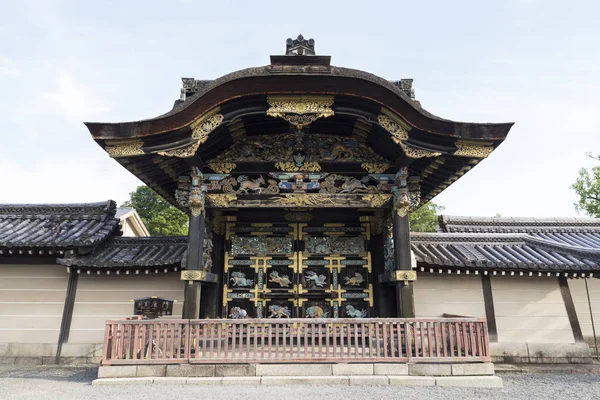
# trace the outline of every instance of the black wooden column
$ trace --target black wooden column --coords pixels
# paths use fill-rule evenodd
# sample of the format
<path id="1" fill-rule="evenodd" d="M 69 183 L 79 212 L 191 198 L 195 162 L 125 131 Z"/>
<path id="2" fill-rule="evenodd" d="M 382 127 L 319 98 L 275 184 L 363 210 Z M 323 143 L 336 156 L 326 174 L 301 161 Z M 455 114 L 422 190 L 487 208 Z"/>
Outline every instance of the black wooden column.
<path id="1" fill-rule="evenodd" d="M 203 269 L 203 252 L 205 221 L 204 196 L 199 189 L 192 189 L 190 196 L 190 209 L 191 213 L 189 223 L 187 258 L 186 269 L 189 271 L 197 271 Z M 196 319 L 200 317 L 201 282 L 196 280 L 186 282 L 184 292 L 183 319 Z"/>
<path id="2" fill-rule="evenodd" d="M 57 347 L 56 358 L 57 364 L 60 357 L 63 343 L 67 343 L 68 341 L 72 319 L 78 280 L 79 275 L 76 270 L 72 269 L 71 268 L 68 282 L 61 323 Z"/>
<path id="3" fill-rule="evenodd" d="M 410 234 L 409 219 L 408 212 L 404 213 L 394 210 L 393 215 L 393 235 L 395 256 L 396 270 L 411 271 Z M 396 288 L 397 316 L 403 318 L 414 318 L 415 314 L 413 292 L 413 284 L 409 281 L 399 281 L 395 283 Z"/>

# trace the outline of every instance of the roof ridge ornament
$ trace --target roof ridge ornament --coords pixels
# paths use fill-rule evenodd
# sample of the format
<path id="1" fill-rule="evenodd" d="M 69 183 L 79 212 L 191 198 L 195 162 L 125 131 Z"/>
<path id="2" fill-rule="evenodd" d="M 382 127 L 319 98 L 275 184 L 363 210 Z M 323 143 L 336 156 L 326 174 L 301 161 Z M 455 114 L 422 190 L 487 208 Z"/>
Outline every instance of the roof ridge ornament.
<path id="1" fill-rule="evenodd" d="M 306 40 L 300 33 L 296 39 L 287 38 L 286 43 L 286 56 L 316 56 L 314 45 L 315 42 L 313 38 Z"/>

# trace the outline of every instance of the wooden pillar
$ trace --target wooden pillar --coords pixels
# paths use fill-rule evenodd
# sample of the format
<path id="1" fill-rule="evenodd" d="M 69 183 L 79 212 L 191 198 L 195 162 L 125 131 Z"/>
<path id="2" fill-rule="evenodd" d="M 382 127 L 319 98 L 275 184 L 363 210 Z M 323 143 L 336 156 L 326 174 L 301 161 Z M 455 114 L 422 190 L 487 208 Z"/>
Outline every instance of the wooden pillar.
<path id="1" fill-rule="evenodd" d="M 79 275 L 75 269 L 71 269 L 67 286 L 67 291 L 63 311 L 57 346 L 56 359 L 58 363 L 62 349 L 62 344 L 68 342 L 73 312 L 76 293 L 78 280 Z"/>
<path id="2" fill-rule="evenodd" d="M 497 327 L 495 313 L 495 309 L 494 305 L 492 288 L 491 283 L 491 278 L 489 274 L 488 275 L 482 274 L 481 277 L 485 311 L 488 328 L 489 342 L 497 342 L 498 340 Z"/>
<path id="3" fill-rule="evenodd" d="M 558 278 L 561 293 L 565 306 L 571 327 L 575 341 L 578 342 L 584 342 L 584 340 L 581 328 L 576 311 L 571 293 L 568 284 L 567 278 L 563 276 Z"/>
<path id="4" fill-rule="evenodd" d="M 205 214 L 204 209 L 192 209 L 191 215 L 189 221 L 187 257 L 186 270 L 202 270 L 203 266 L 203 251 L 205 220 Z M 197 281 L 185 283 L 184 296 L 183 319 L 196 319 L 200 317 L 201 282 Z"/>
<path id="5" fill-rule="evenodd" d="M 408 212 L 404 213 L 399 213 L 394 209 L 393 218 L 393 233 L 396 269 L 410 271 L 411 267 L 410 238 L 410 232 Z M 396 282 L 396 294 L 397 316 L 401 318 L 414 318 L 415 314 L 414 306 L 413 287 L 412 282 L 404 282 Z"/>
<path id="6" fill-rule="evenodd" d="M 212 259 L 212 271 L 218 278 L 223 276 L 225 245 L 225 238 L 222 225 L 222 215 L 217 211 L 212 214 L 213 227 L 212 244 L 213 242 Z M 201 307 L 200 314 L 201 318 L 218 318 L 221 307 L 222 291 L 222 285 L 217 282 L 208 284 L 202 288 L 201 301 Z"/>

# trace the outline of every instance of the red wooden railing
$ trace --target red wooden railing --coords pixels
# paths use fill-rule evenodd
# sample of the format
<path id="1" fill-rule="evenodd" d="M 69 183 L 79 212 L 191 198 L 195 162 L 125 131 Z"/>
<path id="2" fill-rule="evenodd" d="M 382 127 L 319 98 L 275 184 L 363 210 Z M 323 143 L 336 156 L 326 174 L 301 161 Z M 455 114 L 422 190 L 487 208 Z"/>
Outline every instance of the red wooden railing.
<path id="1" fill-rule="evenodd" d="M 129 364 L 223 363 L 389 362 L 491 362 L 486 320 L 476 318 L 434 319 L 371 319 L 256 319 L 234 320 L 229 319 L 207 320 L 107 320 L 102 365 Z"/>

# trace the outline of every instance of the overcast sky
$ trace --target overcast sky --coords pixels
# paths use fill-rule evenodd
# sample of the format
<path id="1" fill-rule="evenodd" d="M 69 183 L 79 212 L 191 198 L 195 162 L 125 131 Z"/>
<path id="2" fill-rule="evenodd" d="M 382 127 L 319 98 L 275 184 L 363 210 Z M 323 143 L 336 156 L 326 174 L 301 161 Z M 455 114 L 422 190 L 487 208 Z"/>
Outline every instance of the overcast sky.
<path id="1" fill-rule="evenodd" d="M 575 216 L 575 195 L 570 188 L 581 167 L 595 164 L 585 157 L 586 152 L 600 153 L 600 1 L 491 0 L 461 1 L 259 1 L 46 1 L 0 0 L 0 203 L 86 202 L 113 199 L 121 204 L 140 182 L 96 145 L 82 121 L 120 122 L 154 117 L 169 110 L 178 96 L 182 77 L 213 79 L 238 69 L 268 64 L 270 54 L 284 54 L 286 38 L 300 34 L 315 39 L 317 54 L 331 55 L 333 65 L 365 70 L 390 80 L 413 78 L 417 97 L 428 111 L 441 117 L 465 122 L 516 122 L 506 141 L 494 153 L 433 200 L 446 207 L 446 214 L 490 216 Z"/>

